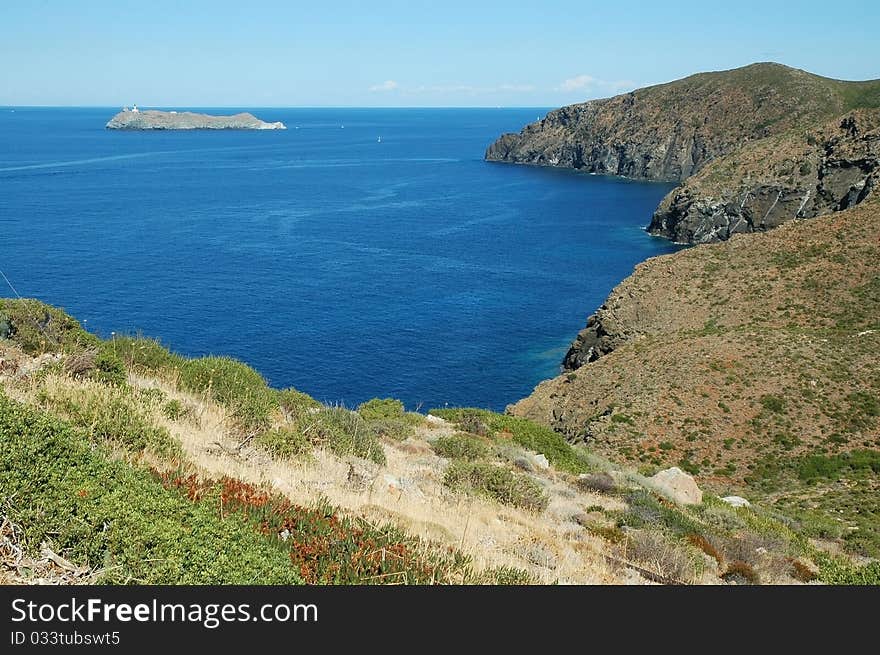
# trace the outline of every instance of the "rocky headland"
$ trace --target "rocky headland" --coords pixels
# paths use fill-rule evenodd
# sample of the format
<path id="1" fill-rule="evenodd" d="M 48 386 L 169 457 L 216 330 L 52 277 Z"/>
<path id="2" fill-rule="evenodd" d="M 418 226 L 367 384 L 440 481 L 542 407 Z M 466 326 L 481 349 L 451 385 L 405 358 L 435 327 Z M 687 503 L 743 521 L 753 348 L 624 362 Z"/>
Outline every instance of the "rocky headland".
<path id="1" fill-rule="evenodd" d="M 880 254 L 880 196 L 876 193 L 880 156 L 880 82 L 840 82 L 774 64 L 759 64 L 732 71 L 695 75 L 684 80 L 560 109 L 517 134 L 502 135 L 485 153 L 488 160 L 574 168 L 592 173 L 679 182 L 654 211 L 650 233 L 697 246 L 641 263 L 589 319 L 565 356 L 562 373 L 507 409 L 510 414 L 539 422 L 613 460 L 650 470 L 675 465 L 695 476 L 700 485 L 724 495 L 735 493 L 770 504 L 794 519 L 793 526 L 865 558 L 880 558 L 880 506 L 876 501 L 880 480 Z"/>
<path id="2" fill-rule="evenodd" d="M 504 134 L 486 150 L 486 160 L 571 168 L 589 173 L 683 183 L 665 198 L 650 221 L 649 232 L 684 243 L 701 243 L 724 240 L 734 233 L 766 230 L 794 218 L 807 218 L 850 206 L 865 199 L 873 189 L 877 166 L 877 109 L 880 105 L 880 81 L 850 82 L 829 79 L 774 63 L 760 63 L 729 71 L 703 73 L 670 83 L 645 88 L 617 96 L 564 107 L 525 127 L 519 134 Z"/>
<path id="3" fill-rule="evenodd" d="M 106 125 L 106 129 L 131 130 L 185 130 L 206 129 L 217 130 L 224 129 L 247 130 L 268 130 L 287 129 L 282 122 L 265 122 L 246 112 L 227 116 L 219 116 L 190 112 L 163 111 L 155 110 L 123 110 L 116 114 Z"/>

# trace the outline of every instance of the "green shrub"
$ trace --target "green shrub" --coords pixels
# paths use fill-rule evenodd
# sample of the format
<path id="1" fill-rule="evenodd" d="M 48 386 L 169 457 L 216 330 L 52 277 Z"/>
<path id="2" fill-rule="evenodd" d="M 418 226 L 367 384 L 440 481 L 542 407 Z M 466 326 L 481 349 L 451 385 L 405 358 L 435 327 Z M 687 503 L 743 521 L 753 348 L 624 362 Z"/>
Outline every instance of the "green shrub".
<path id="1" fill-rule="evenodd" d="M 370 433 L 376 437 L 385 437 L 400 441 L 412 436 L 415 432 L 412 422 L 404 418 L 390 418 L 365 421 L 365 427 Z"/>
<path id="2" fill-rule="evenodd" d="M 185 361 L 180 366 L 179 384 L 182 389 L 192 392 L 206 394 L 229 409 L 236 422 L 244 429 L 266 429 L 269 425 L 272 411 L 278 408 L 278 394 L 269 388 L 264 378 L 255 370 L 249 366 L 232 358 L 209 356 Z"/>
<path id="3" fill-rule="evenodd" d="M 505 467 L 483 462 L 473 462 L 457 459 L 450 464 L 445 475 L 444 484 L 454 490 L 466 491 L 483 495 L 503 504 L 538 511 L 544 510 L 548 503 L 548 499 L 542 488 L 528 476 L 516 473 Z"/>
<path id="4" fill-rule="evenodd" d="M 784 398 L 772 394 L 768 394 L 761 397 L 760 402 L 765 409 L 773 413 L 784 413 L 786 405 Z"/>
<path id="5" fill-rule="evenodd" d="M 62 310 L 33 299 L 0 299 L 0 311 L 3 315 L 7 337 L 18 343 L 24 352 L 34 355 L 50 352 L 74 352 L 99 347 L 100 339 L 84 330 L 79 322 Z"/>
<path id="6" fill-rule="evenodd" d="M 90 375 L 91 379 L 107 384 L 118 385 L 124 385 L 127 381 L 127 372 L 124 363 L 107 342 L 103 342 L 99 347 L 94 360 L 94 368 Z"/>
<path id="7" fill-rule="evenodd" d="M 130 368 L 142 372 L 153 372 L 165 369 L 178 369 L 185 359 L 180 356 L 172 353 L 157 340 L 142 337 L 116 336 L 112 341 L 114 351 Z"/>
<path id="8" fill-rule="evenodd" d="M 485 410 L 471 409 L 432 409 L 430 413 L 455 423 L 461 430 L 478 434 L 486 434 L 495 437 L 502 433 L 509 433 L 513 441 L 524 448 L 545 455 L 549 461 L 556 469 L 576 474 L 590 471 L 590 466 L 584 455 L 565 440 L 563 436 L 546 427 L 523 418 L 499 414 Z M 482 433 L 472 428 L 475 423 L 486 426 L 486 430 Z"/>
<path id="9" fill-rule="evenodd" d="M 822 479 L 837 480 L 844 471 L 853 474 L 880 474 L 880 451 L 863 449 L 830 456 L 815 454 L 805 456 L 799 459 L 796 468 L 798 476 L 802 481 L 811 482 Z"/>
<path id="10" fill-rule="evenodd" d="M 631 492 L 624 497 L 629 507 L 618 517 L 618 526 L 636 528 L 659 526 L 677 536 L 683 537 L 690 534 L 700 534 L 704 528 L 702 522 L 679 508 L 663 503 L 652 493 L 642 488 Z"/>
<path id="11" fill-rule="evenodd" d="M 383 466 L 386 462 L 385 454 L 381 444 L 360 416 L 356 413 L 341 407 L 326 407 L 309 416 L 307 424 L 302 424 L 310 439 L 316 443 L 325 446 L 333 453 L 342 457 L 350 455 L 370 460 Z"/>
<path id="12" fill-rule="evenodd" d="M 374 398 L 365 402 L 358 406 L 357 410 L 363 419 L 368 420 L 377 420 L 401 418 L 405 415 L 405 409 L 403 403 L 397 399 L 387 398 L 384 399 Z"/>
<path id="13" fill-rule="evenodd" d="M 530 585 L 535 583 L 533 576 L 524 570 L 508 566 L 502 566 L 487 569 L 470 581 L 474 584 L 504 586 L 511 586 Z"/>
<path id="14" fill-rule="evenodd" d="M 299 456 L 311 452 L 312 445 L 307 436 L 297 429 L 283 428 L 277 428 L 258 434 L 254 442 L 269 452 L 275 457 L 288 458 Z"/>
<path id="15" fill-rule="evenodd" d="M 478 437 L 463 433 L 458 433 L 453 435 L 441 436 L 430 444 L 437 455 L 451 459 L 475 460 L 488 456 L 491 452 L 489 446 L 482 440 Z"/>
<path id="16" fill-rule="evenodd" d="M 815 558 L 819 568 L 818 579 L 827 584 L 844 585 L 869 585 L 873 586 L 880 585 L 880 562 L 876 561 L 860 566 L 846 560 L 823 553 L 818 553 Z"/>
<path id="17" fill-rule="evenodd" d="M 634 425 L 634 420 L 630 416 L 623 413 L 615 413 L 611 415 L 610 419 L 612 423 Z"/>
<path id="18" fill-rule="evenodd" d="M 162 404 L 162 412 L 164 416 L 170 420 L 175 421 L 179 420 L 189 414 L 188 408 L 183 405 L 179 399 L 172 399 Z"/>
<path id="19" fill-rule="evenodd" d="M 102 448 L 96 448 L 70 426 L 0 395 L 0 510 L 22 529 L 24 546 L 34 556 L 44 541 L 76 563 L 104 571 L 99 581 L 112 583 L 179 584 L 296 584 L 302 580 L 290 564 L 289 553 L 236 515 L 220 518 L 217 504 L 193 504 L 180 494 L 165 489 L 152 476 L 121 461 L 108 459 Z"/>
<path id="20" fill-rule="evenodd" d="M 164 428 L 158 426 L 142 402 L 137 399 L 134 391 L 130 388 L 81 383 L 76 385 L 46 384 L 38 391 L 37 399 L 48 411 L 87 431 L 94 440 L 120 446 L 131 452 L 151 451 L 162 456 L 172 457 L 180 454 L 180 446 Z"/>
<path id="21" fill-rule="evenodd" d="M 274 392 L 277 403 L 282 412 L 290 419 L 296 419 L 301 417 L 313 410 L 320 409 L 323 405 L 310 396 L 291 387 Z"/>

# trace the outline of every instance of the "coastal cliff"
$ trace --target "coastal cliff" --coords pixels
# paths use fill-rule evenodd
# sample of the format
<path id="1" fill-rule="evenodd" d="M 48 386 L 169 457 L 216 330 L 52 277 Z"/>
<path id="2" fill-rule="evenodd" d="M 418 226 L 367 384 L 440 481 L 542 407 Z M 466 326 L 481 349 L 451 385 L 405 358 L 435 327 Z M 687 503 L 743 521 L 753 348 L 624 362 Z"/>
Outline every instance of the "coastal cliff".
<path id="1" fill-rule="evenodd" d="M 880 165 L 880 110 L 857 110 L 812 130 L 799 131 L 753 143 L 728 156 L 715 160 L 671 192 L 661 201 L 648 228 L 650 233 L 684 243 L 703 243 L 727 239 L 734 233 L 762 231 L 773 228 L 789 220 L 809 218 L 852 207 L 866 199 L 875 189 Z"/>
<path id="2" fill-rule="evenodd" d="M 110 119 L 106 125 L 106 129 L 129 130 L 178 130 L 211 129 L 267 130 L 286 129 L 285 125 L 281 122 L 268 123 L 257 118 L 249 113 L 240 113 L 228 116 L 216 116 L 191 112 L 184 112 L 149 110 L 123 110 Z"/>
<path id="3" fill-rule="evenodd" d="M 582 442 L 613 459 L 651 467 L 676 465 L 696 475 L 701 484 L 761 498 L 814 521 L 831 507 L 853 530 L 834 533 L 866 554 L 880 557 L 880 532 L 873 517 L 880 508 L 873 499 L 880 470 L 880 376 L 880 199 L 876 195 L 853 207 L 805 221 L 792 221 L 766 233 L 734 234 L 727 241 L 699 246 L 645 261 L 615 289 L 579 336 L 566 357 L 566 372 L 537 386 L 531 395 L 508 407 L 508 412 L 551 427 L 573 442 Z"/>
<path id="4" fill-rule="evenodd" d="M 724 240 L 735 232 L 764 230 L 796 217 L 809 217 L 846 207 L 865 199 L 873 187 L 872 173 L 876 167 L 876 141 L 870 131 L 877 128 L 874 118 L 849 115 L 855 109 L 880 107 L 880 81 L 846 82 L 825 78 L 777 64 L 762 63 L 728 71 L 697 74 L 675 82 L 644 88 L 619 96 L 564 107 L 525 127 L 519 134 L 505 134 L 487 148 L 485 158 L 492 161 L 572 168 L 590 173 L 686 183 L 672 191 L 656 210 L 648 231 L 686 244 Z M 803 151 L 796 151 L 798 138 L 808 141 Z M 740 160 L 749 160 L 755 165 L 746 169 Z M 780 143 L 786 146 L 785 157 L 780 156 Z M 742 207 L 732 207 L 738 197 Z M 821 168 L 825 157 L 828 169 Z"/>

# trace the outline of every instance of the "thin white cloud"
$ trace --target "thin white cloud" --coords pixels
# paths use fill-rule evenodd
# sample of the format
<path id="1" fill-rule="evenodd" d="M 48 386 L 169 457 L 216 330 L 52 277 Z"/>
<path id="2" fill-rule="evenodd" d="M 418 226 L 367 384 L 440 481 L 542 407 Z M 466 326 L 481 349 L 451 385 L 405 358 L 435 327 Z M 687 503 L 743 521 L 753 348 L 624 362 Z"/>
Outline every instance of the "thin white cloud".
<path id="1" fill-rule="evenodd" d="M 399 88 L 399 84 L 393 80 L 387 80 L 382 83 L 372 86 L 368 89 L 372 92 L 384 92 L 393 91 Z"/>
<path id="2" fill-rule="evenodd" d="M 536 91 L 536 86 L 525 84 L 502 84 L 495 86 L 477 86 L 462 84 L 451 84 L 449 85 L 421 85 L 413 89 L 412 92 L 418 94 L 445 94 L 460 93 L 472 95 L 494 94 L 502 92 L 525 93 Z"/>
<path id="3" fill-rule="evenodd" d="M 565 80 L 559 85 L 558 89 L 565 92 L 570 92 L 590 86 L 592 86 L 597 80 L 591 76 L 587 75 L 580 75 Z"/>
<path id="4" fill-rule="evenodd" d="M 597 78 L 586 74 L 582 74 L 565 80 L 558 85 L 554 90 L 565 93 L 571 93 L 577 91 L 588 90 L 606 92 L 619 92 L 632 89 L 638 87 L 638 83 L 631 80 L 622 80 L 610 81 Z"/>

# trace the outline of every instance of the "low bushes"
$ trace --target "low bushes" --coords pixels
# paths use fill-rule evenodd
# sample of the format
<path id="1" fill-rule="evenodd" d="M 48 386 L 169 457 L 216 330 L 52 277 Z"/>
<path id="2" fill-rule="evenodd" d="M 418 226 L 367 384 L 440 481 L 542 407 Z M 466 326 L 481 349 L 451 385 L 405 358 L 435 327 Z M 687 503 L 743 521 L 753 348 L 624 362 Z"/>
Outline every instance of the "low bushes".
<path id="1" fill-rule="evenodd" d="M 540 486 L 526 475 L 516 473 L 507 468 L 483 462 L 474 462 L 459 460 L 451 463 L 446 472 L 444 483 L 453 490 L 461 490 L 484 495 L 500 503 L 531 510 L 540 511 L 547 507 L 548 499 Z"/>
<path id="2" fill-rule="evenodd" d="M 0 319 L 7 337 L 18 343 L 24 352 L 33 355 L 60 351 L 69 353 L 99 347 L 100 339 L 84 330 L 78 321 L 62 310 L 33 299 L 0 299 Z"/>
<path id="3" fill-rule="evenodd" d="M 431 446 L 438 455 L 451 459 L 474 460 L 480 459 L 488 456 L 491 451 L 489 445 L 478 437 L 463 433 L 458 433 L 453 435 L 442 436 L 432 442 Z"/>
<path id="4" fill-rule="evenodd" d="M 300 428 L 313 444 L 324 446 L 337 455 L 342 457 L 350 455 L 370 460 L 383 466 L 386 461 L 385 454 L 381 444 L 360 416 L 356 413 L 341 407 L 326 407 L 308 416 L 307 420 L 299 424 Z"/>
<path id="5" fill-rule="evenodd" d="M 502 438 L 508 435 L 513 442 L 526 449 L 543 454 L 556 469 L 576 474 L 590 471 L 590 467 L 584 455 L 569 443 L 559 434 L 550 429 L 523 418 L 504 415 L 485 410 L 466 408 L 432 409 L 430 413 L 454 423 L 462 430 L 476 434 Z"/>
<path id="6" fill-rule="evenodd" d="M 113 583 L 180 584 L 295 584 L 302 581 L 297 571 L 291 567 L 287 551 L 258 533 L 244 520 L 236 516 L 219 517 L 217 505 L 196 505 L 177 494 L 166 490 L 152 476 L 125 463 L 108 459 L 102 448 L 94 448 L 84 435 L 62 422 L 6 398 L 0 392 L 0 483 L 2 512 L 23 529 L 25 547 L 34 553 L 44 541 L 76 563 L 102 570 L 99 581 Z"/>
<path id="7" fill-rule="evenodd" d="M 171 457 L 179 455 L 180 447 L 165 428 L 158 426 L 150 413 L 131 388 L 123 386 L 110 386 L 100 383 L 81 381 L 74 384 L 65 383 L 63 379 L 47 377 L 37 394 L 37 399 L 43 408 L 76 426 L 85 430 L 94 440 L 121 447 L 130 452 L 150 451 L 161 456 Z"/>
<path id="8" fill-rule="evenodd" d="M 198 393 L 203 393 L 227 407 L 238 424 L 245 430 L 261 430 L 269 427 L 272 411 L 279 408 L 277 396 L 268 386 L 265 380 L 256 370 L 245 364 L 229 357 L 208 356 L 196 359 L 185 360 L 180 364 L 178 384 L 182 390 Z"/>

